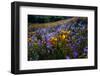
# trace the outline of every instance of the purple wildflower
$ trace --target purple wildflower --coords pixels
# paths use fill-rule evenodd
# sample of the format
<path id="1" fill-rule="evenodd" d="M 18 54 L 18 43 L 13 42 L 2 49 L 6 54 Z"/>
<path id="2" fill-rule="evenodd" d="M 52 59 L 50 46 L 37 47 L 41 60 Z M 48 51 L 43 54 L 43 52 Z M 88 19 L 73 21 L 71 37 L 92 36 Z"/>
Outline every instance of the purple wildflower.
<path id="1" fill-rule="evenodd" d="M 38 45 L 41 46 L 42 45 L 42 41 L 40 40 L 38 40 Z"/>
<path id="2" fill-rule="evenodd" d="M 70 59 L 70 58 L 67 54 L 66 59 Z"/>
<path id="3" fill-rule="evenodd" d="M 86 53 L 88 49 L 88 47 L 85 47 L 83 51 Z"/>
<path id="4" fill-rule="evenodd" d="M 76 58 L 78 57 L 78 52 L 77 51 L 73 51 L 73 55 L 75 59 Z"/>
<path id="5" fill-rule="evenodd" d="M 31 41 L 30 43 L 29 41 L 28 46 L 31 47 L 32 45 Z"/>

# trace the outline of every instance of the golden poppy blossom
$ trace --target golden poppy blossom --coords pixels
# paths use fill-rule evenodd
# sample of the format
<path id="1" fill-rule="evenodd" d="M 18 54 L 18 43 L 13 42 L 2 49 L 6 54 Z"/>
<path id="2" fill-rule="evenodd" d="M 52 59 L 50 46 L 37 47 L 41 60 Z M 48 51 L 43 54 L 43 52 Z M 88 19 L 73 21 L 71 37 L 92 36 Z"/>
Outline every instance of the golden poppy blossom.
<path id="1" fill-rule="evenodd" d="M 50 39 L 50 43 L 54 45 L 57 43 L 57 38 L 55 37 L 51 37 Z"/>
<path id="2" fill-rule="evenodd" d="M 64 34 L 63 35 L 59 35 L 59 39 L 62 40 L 64 40 L 66 37 Z"/>
<path id="3" fill-rule="evenodd" d="M 64 40 L 69 37 L 67 36 L 69 35 L 71 31 L 66 31 L 62 30 L 60 35 L 59 36 L 60 41 L 61 40 Z"/>

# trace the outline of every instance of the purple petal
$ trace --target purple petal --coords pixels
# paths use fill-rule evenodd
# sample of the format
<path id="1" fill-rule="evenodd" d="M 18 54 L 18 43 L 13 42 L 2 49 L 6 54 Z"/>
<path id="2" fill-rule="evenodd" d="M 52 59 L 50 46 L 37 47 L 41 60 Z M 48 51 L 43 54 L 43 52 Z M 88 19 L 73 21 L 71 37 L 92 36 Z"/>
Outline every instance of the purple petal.
<path id="1" fill-rule="evenodd" d="M 66 59 L 70 59 L 70 58 L 67 54 Z"/>
<path id="2" fill-rule="evenodd" d="M 78 53 L 79 52 L 75 51 L 73 53 L 74 58 L 77 58 L 78 57 Z"/>

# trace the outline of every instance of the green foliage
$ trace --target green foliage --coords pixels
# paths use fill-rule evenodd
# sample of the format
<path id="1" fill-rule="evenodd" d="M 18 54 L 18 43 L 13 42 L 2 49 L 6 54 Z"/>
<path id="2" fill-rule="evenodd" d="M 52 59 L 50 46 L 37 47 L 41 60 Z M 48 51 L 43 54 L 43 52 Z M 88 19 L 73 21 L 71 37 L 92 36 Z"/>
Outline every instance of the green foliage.
<path id="1" fill-rule="evenodd" d="M 59 16 L 48 16 L 36 15 L 28 15 L 28 22 L 31 23 L 45 23 L 52 22 L 65 19 L 70 18 L 72 17 Z"/>
<path id="2" fill-rule="evenodd" d="M 31 34 L 31 32 L 34 34 L 30 35 L 29 33 L 28 42 L 28 60 L 44 60 L 61 59 L 67 59 L 71 58 L 69 59 L 83 58 L 87 58 L 88 52 L 87 53 L 88 48 L 87 50 L 88 44 L 88 35 L 87 26 L 87 22 L 83 21 L 85 20 L 80 19 L 76 21 L 76 22 L 72 24 L 73 23 L 67 24 L 68 23 L 61 25 L 55 26 L 48 28 L 50 27 L 44 27 L 37 29 L 39 28 L 29 31 Z M 55 21 L 66 18 L 62 16 L 28 16 L 30 17 L 29 20 L 32 19 L 33 21 L 31 22 L 37 23 L 37 22 L 39 23 L 43 23 L 48 22 Z M 83 50 L 86 49 L 85 51 Z M 69 58 L 66 57 L 68 56 Z"/>

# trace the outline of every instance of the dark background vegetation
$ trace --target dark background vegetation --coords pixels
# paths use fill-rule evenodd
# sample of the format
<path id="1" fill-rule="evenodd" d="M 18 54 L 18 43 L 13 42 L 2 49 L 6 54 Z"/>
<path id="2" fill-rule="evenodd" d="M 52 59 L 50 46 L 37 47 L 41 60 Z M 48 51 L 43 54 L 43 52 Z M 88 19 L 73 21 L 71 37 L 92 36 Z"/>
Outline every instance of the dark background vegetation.
<path id="1" fill-rule="evenodd" d="M 46 15 L 41 16 L 43 15 L 28 15 L 28 22 L 31 23 L 45 23 L 52 22 L 60 20 L 68 19 L 69 18 L 73 18 L 71 17 L 66 16 L 68 17 L 65 16 L 52 16 L 48 15 L 50 16 Z"/>

